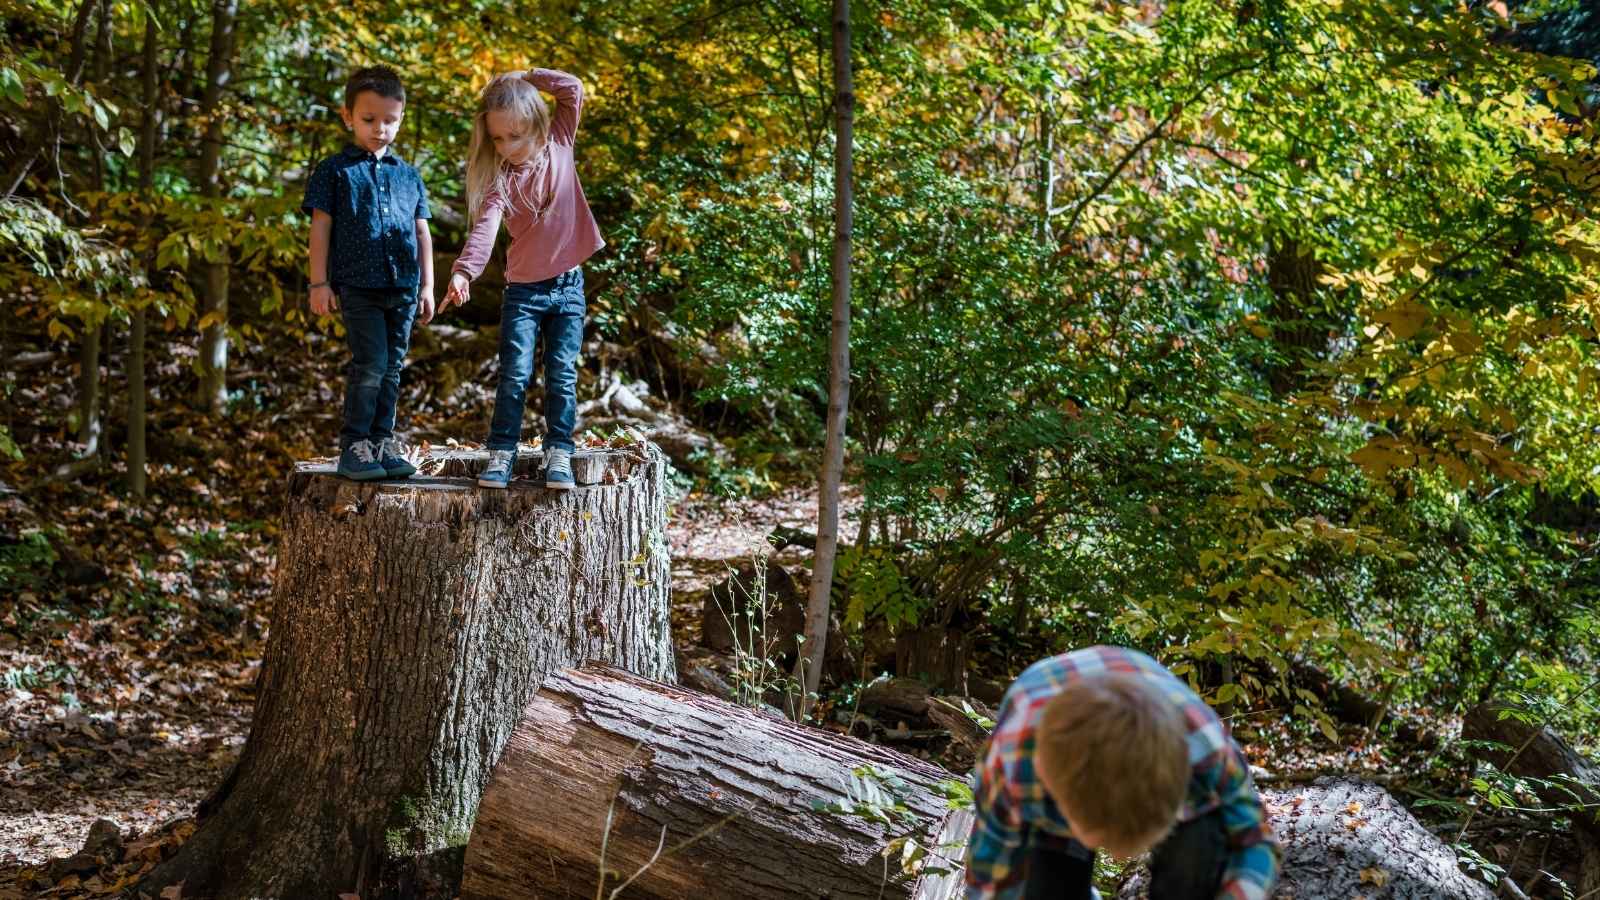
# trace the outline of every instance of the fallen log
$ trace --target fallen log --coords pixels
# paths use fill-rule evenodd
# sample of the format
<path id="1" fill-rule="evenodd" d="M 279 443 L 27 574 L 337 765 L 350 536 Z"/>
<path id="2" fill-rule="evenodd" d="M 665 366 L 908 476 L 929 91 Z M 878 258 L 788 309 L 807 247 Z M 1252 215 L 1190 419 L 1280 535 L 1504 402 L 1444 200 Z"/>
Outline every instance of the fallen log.
<path id="1" fill-rule="evenodd" d="M 138 887 L 148 897 L 222 898 L 455 897 L 463 850 L 490 770 L 528 699 L 550 671 L 597 657 L 661 678 L 673 678 L 665 530 L 666 464 L 659 451 L 643 445 L 606 454 L 582 454 L 591 486 L 556 492 L 520 477 L 503 490 L 480 490 L 471 478 L 486 454 L 447 454 L 419 461 L 422 474 L 403 481 L 357 483 L 338 478 L 327 463 L 301 463 L 290 477 L 273 588 L 270 638 L 265 650 L 250 734 L 237 765 L 202 808 L 198 830 Z M 523 458 L 518 473 L 539 461 Z"/>
<path id="2" fill-rule="evenodd" d="M 1578 897 L 1600 897 L 1600 765 L 1588 760 L 1560 735 L 1548 727 L 1527 721 L 1527 713 L 1514 705 L 1501 702 L 1490 702 L 1471 709 L 1463 720 L 1463 739 L 1488 743 L 1474 751 L 1478 757 L 1515 776 L 1540 780 L 1538 794 L 1543 802 L 1572 820 L 1572 832 L 1580 855 Z"/>
<path id="3" fill-rule="evenodd" d="M 1291 672 L 1294 683 L 1308 689 L 1322 701 L 1322 705 L 1337 719 L 1348 724 L 1371 728 L 1375 727 L 1388 717 L 1389 711 L 1386 704 L 1373 699 L 1361 691 L 1348 687 L 1316 666 L 1304 663 L 1294 663 Z M 1394 723 L 1394 734 L 1402 741 L 1427 750 L 1439 746 L 1439 736 L 1432 731 L 1404 721 Z"/>
<path id="4" fill-rule="evenodd" d="M 1357 896 L 1369 900 L 1493 900 L 1491 888 L 1461 871 L 1454 852 L 1381 787 L 1365 782 L 1330 778 L 1287 790 L 1263 792 L 1273 830 L 1284 848 L 1283 876 L 1274 897 L 1289 900 L 1348 900 Z M 1136 900 L 1145 896 L 1147 872 L 1137 871 L 1118 893 L 1120 900 Z"/>
<path id="5" fill-rule="evenodd" d="M 527 898 L 586 900 L 609 895 L 632 876 L 621 897 L 706 900 L 810 897 L 943 899 L 960 895 L 959 874 L 944 857 L 961 857 L 971 813 L 950 811 L 941 784 L 957 776 L 918 759 L 599 665 L 552 675 L 525 710 L 489 783 L 467 850 L 462 898 Z M 892 840 L 910 836 L 936 862 L 904 876 L 899 852 L 887 859 L 881 852 Z M 596 894 L 602 868 L 607 872 L 604 890 Z"/>

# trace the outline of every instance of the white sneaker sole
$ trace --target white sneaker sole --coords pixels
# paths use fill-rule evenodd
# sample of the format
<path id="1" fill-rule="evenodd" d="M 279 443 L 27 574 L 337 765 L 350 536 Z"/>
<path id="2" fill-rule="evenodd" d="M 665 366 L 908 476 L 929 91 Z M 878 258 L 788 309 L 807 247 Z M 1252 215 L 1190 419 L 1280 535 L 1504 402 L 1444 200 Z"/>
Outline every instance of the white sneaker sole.
<path id="1" fill-rule="evenodd" d="M 477 484 L 481 487 L 495 489 L 503 489 L 507 488 L 507 483 L 496 480 L 492 480 L 478 479 Z"/>
<path id="2" fill-rule="evenodd" d="M 545 486 L 547 489 L 558 490 L 572 490 L 576 485 L 568 482 L 546 482 Z"/>

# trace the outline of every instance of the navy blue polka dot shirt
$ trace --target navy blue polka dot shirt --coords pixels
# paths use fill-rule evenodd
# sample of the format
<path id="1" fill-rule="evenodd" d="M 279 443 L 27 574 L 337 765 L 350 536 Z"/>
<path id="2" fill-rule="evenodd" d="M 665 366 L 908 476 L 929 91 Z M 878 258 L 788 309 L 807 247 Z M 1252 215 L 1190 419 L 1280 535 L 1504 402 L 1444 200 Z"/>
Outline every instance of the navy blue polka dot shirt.
<path id="1" fill-rule="evenodd" d="M 302 209 L 309 216 L 315 209 L 328 213 L 333 219 L 328 259 L 328 279 L 334 287 L 416 289 L 420 283 L 415 220 L 431 218 L 425 187 L 417 170 L 389 151 L 381 158 L 354 146 L 347 146 L 343 151 L 320 162 L 307 182 Z"/>

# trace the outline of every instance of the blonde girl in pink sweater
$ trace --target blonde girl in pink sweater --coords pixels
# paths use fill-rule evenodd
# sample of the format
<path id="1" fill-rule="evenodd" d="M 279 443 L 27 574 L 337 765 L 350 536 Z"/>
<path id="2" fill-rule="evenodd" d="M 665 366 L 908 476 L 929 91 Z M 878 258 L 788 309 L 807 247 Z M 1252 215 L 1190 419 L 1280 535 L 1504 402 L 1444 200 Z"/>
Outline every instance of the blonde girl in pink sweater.
<path id="1" fill-rule="evenodd" d="M 498 387 L 488 440 L 490 460 L 477 482 L 485 488 L 505 488 L 512 475 L 539 333 L 545 336 L 544 369 L 545 389 L 544 482 L 549 489 L 569 489 L 574 485 L 570 461 L 574 446 L 576 368 L 586 311 L 581 264 L 605 245 L 580 185 L 575 166 L 575 140 L 583 102 L 583 85 L 572 75 L 548 68 L 498 75 L 483 90 L 471 137 L 466 183 L 471 231 L 456 262 L 441 310 L 468 301 L 471 283 L 487 264 L 502 221 L 511 235 L 506 272 L 507 286 L 502 300 Z M 557 101 L 553 115 L 539 92 L 548 91 Z"/>

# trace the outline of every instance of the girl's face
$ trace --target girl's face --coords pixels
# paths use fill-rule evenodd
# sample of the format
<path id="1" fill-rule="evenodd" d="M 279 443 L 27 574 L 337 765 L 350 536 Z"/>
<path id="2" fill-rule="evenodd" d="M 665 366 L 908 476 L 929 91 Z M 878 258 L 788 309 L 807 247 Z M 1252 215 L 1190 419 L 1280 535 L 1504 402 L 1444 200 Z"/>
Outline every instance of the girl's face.
<path id="1" fill-rule="evenodd" d="M 494 110 L 487 113 L 486 120 L 490 137 L 499 156 L 512 165 L 519 165 L 527 161 L 535 148 L 532 145 L 530 130 L 525 122 L 519 121 L 516 115 L 510 110 Z"/>

